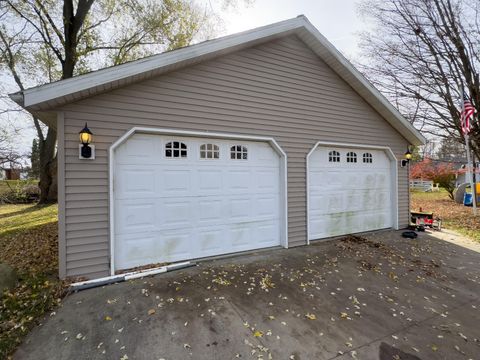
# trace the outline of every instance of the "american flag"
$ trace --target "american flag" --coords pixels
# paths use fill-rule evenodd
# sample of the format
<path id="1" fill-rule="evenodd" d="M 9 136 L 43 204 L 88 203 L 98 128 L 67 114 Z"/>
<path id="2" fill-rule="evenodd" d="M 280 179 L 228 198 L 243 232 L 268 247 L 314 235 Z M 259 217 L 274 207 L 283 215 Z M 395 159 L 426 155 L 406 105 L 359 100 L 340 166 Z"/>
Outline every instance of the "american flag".
<path id="1" fill-rule="evenodd" d="M 461 126 L 463 134 L 465 135 L 469 133 L 471 129 L 471 121 L 475 112 L 475 109 L 470 100 L 465 94 L 464 98 L 461 115 L 460 113 Z"/>

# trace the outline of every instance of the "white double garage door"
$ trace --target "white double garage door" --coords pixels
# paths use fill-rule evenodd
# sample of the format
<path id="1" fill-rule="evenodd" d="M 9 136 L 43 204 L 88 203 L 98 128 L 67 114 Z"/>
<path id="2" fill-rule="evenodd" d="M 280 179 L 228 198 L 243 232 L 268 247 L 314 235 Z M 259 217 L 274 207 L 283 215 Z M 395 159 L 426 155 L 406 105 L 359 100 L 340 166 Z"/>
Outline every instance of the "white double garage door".
<path id="1" fill-rule="evenodd" d="M 161 135 L 135 133 L 114 149 L 113 171 L 113 229 L 112 238 L 114 270 L 128 269 L 144 265 L 193 259 L 282 245 L 286 247 L 285 159 L 269 142 L 200 137 Z M 389 163 L 383 151 L 371 151 L 374 162 L 369 164 L 340 162 L 328 163 L 329 148 L 320 147 L 310 156 L 308 179 L 309 209 L 308 213 L 309 239 L 314 239 L 392 226 L 391 217 Z"/>
<path id="2" fill-rule="evenodd" d="M 266 142 L 138 134 L 134 134 L 114 151 L 114 257 L 116 270 L 130 268 L 142 265 L 193 259 L 281 245 L 281 197 L 280 155 Z"/>

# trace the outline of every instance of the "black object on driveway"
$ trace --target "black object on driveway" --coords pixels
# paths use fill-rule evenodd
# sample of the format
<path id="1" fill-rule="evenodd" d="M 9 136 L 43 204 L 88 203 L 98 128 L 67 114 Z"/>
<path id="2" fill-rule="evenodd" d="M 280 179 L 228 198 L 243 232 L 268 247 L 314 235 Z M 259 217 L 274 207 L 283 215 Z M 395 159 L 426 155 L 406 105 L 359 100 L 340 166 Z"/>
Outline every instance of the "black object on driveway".
<path id="1" fill-rule="evenodd" d="M 418 234 L 414 231 L 406 231 L 402 232 L 402 237 L 407 238 L 414 239 L 418 237 Z"/>

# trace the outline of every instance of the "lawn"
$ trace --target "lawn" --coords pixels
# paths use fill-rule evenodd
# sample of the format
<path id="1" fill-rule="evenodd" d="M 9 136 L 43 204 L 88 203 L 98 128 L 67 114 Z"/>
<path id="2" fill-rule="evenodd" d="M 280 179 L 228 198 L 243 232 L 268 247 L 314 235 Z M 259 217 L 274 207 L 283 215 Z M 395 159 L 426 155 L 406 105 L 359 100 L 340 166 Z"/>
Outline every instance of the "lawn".
<path id="1" fill-rule="evenodd" d="M 480 242 L 480 213 L 476 216 L 473 215 L 471 207 L 466 207 L 460 204 L 458 204 L 449 198 L 447 192 L 442 190 L 438 192 L 411 192 L 411 210 L 417 211 L 421 208 L 425 211 L 433 211 L 435 216 L 438 216 L 442 219 L 444 227 L 454 230 L 475 240 Z"/>
<path id="2" fill-rule="evenodd" d="M 11 291 L 6 291 L 1 298 L 0 307 L 0 358 L 7 358 L 37 321 L 41 317 L 57 305 L 63 293 L 63 284 L 58 280 L 57 211 L 57 205 L 39 206 L 28 204 L 21 205 L 0 205 L 0 262 L 5 263 L 15 268 L 19 276 L 19 282 L 16 288 Z"/>

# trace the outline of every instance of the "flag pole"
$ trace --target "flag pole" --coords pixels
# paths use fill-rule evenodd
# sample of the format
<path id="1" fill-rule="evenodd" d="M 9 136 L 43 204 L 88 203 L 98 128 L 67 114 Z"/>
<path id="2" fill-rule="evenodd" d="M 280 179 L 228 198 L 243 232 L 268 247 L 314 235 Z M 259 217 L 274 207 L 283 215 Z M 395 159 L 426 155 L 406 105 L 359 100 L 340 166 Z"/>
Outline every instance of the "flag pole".
<path id="1" fill-rule="evenodd" d="M 475 185 L 473 181 L 472 170 L 471 156 L 469 140 L 469 133 L 468 129 L 465 129 L 465 124 L 467 120 L 462 118 L 465 116 L 465 95 L 464 90 L 462 85 L 461 91 L 462 107 L 461 118 L 462 126 L 462 131 L 464 135 L 465 142 L 467 155 L 467 180 L 470 185 L 471 189 L 472 197 L 472 202 L 473 214 L 476 215 L 477 213 L 475 194 Z"/>
<path id="2" fill-rule="evenodd" d="M 475 195 L 475 185 L 473 181 L 472 171 L 471 152 L 470 153 L 469 137 L 468 133 L 465 133 L 465 139 L 467 155 L 467 177 L 469 184 L 470 182 L 472 197 L 472 201 L 473 211 L 474 215 L 477 215 L 477 209 Z"/>
<path id="3" fill-rule="evenodd" d="M 474 187 L 472 191 L 473 197 L 473 203 L 475 207 L 476 210 L 478 205 L 477 200 L 477 180 L 478 182 L 477 175 L 476 176 L 477 172 L 478 163 L 475 161 L 477 160 L 474 152 L 472 152 L 472 175 Z"/>

